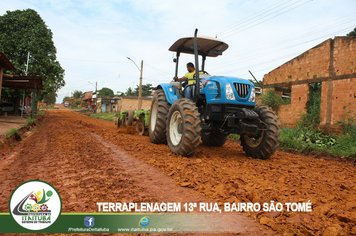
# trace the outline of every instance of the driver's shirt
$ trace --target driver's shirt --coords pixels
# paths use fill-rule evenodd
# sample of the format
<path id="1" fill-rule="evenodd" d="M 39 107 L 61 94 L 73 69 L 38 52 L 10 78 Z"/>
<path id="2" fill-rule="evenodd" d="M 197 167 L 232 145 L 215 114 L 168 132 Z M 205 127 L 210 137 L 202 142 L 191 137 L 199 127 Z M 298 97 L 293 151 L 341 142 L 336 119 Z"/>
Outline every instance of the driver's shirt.
<path id="1" fill-rule="evenodd" d="M 183 76 L 186 77 L 188 80 L 188 85 L 191 85 L 195 83 L 196 78 L 195 73 L 196 71 L 192 72 L 188 72 Z M 204 72 L 199 72 L 199 74 L 201 74 Z"/>

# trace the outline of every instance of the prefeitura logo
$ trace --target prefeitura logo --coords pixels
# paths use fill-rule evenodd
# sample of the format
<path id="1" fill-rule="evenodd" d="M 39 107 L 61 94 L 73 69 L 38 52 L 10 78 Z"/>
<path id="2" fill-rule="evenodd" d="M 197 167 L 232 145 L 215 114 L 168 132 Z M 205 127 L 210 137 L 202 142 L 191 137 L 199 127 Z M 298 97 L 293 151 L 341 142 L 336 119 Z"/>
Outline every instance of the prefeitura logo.
<path id="1" fill-rule="evenodd" d="M 31 230 L 39 230 L 47 228 L 55 222 L 61 212 L 61 199 L 56 189 L 49 184 L 43 181 L 37 180 L 33 180 L 24 183 L 17 187 L 13 193 L 10 199 L 9 206 L 10 212 L 15 221 L 20 225 L 25 228 Z"/>

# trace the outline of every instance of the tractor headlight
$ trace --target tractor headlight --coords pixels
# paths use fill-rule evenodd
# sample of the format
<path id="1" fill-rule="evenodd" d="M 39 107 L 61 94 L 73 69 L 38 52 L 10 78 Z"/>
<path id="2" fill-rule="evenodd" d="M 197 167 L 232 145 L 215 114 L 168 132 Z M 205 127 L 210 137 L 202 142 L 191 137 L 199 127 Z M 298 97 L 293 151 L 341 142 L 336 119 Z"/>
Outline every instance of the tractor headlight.
<path id="1" fill-rule="evenodd" d="M 255 88 L 253 87 L 252 86 L 251 93 L 249 98 L 249 102 L 255 102 L 256 101 Z"/>
<path id="2" fill-rule="evenodd" d="M 228 84 L 227 82 L 226 87 L 226 98 L 229 100 L 235 100 L 235 98 L 233 90 L 229 82 Z"/>

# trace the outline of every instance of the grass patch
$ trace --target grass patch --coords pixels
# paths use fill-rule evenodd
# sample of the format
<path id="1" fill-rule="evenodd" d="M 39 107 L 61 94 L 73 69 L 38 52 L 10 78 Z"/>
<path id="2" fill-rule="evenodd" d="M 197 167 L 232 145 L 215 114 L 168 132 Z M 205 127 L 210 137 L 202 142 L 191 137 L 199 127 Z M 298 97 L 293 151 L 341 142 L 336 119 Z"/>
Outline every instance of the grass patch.
<path id="1" fill-rule="evenodd" d="M 99 113 L 91 114 L 90 117 L 100 119 L 110 120 L 113 121 L 117 119 L 117 114 L 116 112 L 113 112 L 109 113 Z"/>
<path id="2" fill-rule="evenodd" d="M 74 110 L 82 110 L 82 107 L 68 107 L 69 109 Z"/>
<path id="3" fill-rule="evenodd" d="M 38 111 L 37 112 L 36 118 L 38 116 L 43 116 L 45 114 L 45 110 L 40 110 Z"/>
<path id="4" fill-rule="evenodd" d="M 15 134 L 16 132 L 17 134 L 17 130 L 15 128 L 11 128 L 9 132 L 4 135 L 7 137 L 7 138 Z"/>
<path id="5" fill-rule="evenodd" d="M 229 133 L 228 138 L 232 138 L 236 141 L 240 140 L 240 135 L 236 134 L 230 134 Z"/>
<path id="6" fill-rule="evenodd" d="M 314 124 L 304 117 L 298 123 L 296 129 L 288 128 L 283 128 L 281 131 L 281 135 L 280 146 L 286 148 L 294 150 L 301 152 L 311 152 L 315 153 L 324 152 L 328 153 L 334 156 L 341 156 L 353 159 L 356 159 L 356 116 L 352 117 L 350 116 L 345 119 L 339 123 L 343 129 L 343 134 L 337 135 L 327 135 L 323 133 L 319 130 L 314 128 Z"/>

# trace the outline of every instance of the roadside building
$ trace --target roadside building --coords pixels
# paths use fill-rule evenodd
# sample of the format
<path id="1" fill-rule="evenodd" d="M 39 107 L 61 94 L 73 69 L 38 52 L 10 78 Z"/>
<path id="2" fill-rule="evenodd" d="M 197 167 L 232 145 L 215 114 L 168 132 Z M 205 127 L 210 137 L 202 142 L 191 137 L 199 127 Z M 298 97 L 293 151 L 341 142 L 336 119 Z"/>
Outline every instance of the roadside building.
<path id="1" fill-rule="evenodd" d="M 291 96 L 291 104 L 287 105 L 281 105 L 278 115 L 281 122 L 282 126 L 295 126 L 301 114 L 307 110 L 307 103 L 309 99 L 310 88 L 315 85 L 321 86 L 321 93 L 320 114 L 321 126 L 326 132 L 330 132 L 345 115 L 356 111 L 356 37 L 336 37 L 333 39 L 329 39 L 289 61 L 265 75 L 263 80 L 264 88 L 264 92 L 269 89 L 273 89 L 282 96 L 286 97 Z"/>
<path id="2" fill-rule="evenodd" d="M 136 96 L 124 96 L 122 97 L 100 97 L 95 99 L 96 101 L 96 108 L 97 108 L 96 112 L 98 113 L 113 112 L 118 112 L 126 110 L 137 110 L 138 108 L 138 97 Z M 143 96 L 142 99 L 142 110 L 150 110 L 152 98 L 152 96 Z"/>
<path id="3" fill-rule="evenodd" d="M 92 105 L 92 97 L 93 91 L 87 91 L 89 92 L 84 92 L 82 100 L 82 107 L 85 107 L 90 109 Z"/>
<path id="4" fill-rule="evenodd" d="M 4 74 L 4 70 L 10 70 L 15 71 L 16 68 L 15 67 L 3 52 L 0 51 L 0 100 L 1 98 L 1 90 L 3 86 Z"/>
<path id="5" fill-rule="evenodd" d="M 138 108 L 138 98 L 137 96 L 133 96 L 129 95 L 131 96 L 124 96 L 122 97 L 119 105 L 119 109 L 121 105 L 121 111 L 126 110 L 137 110 Z M 144 110 L 150 110 L 153 96 L 143 96 L 142 99 L 142 104 L 141 109 Z"/>
<path id="6" fill-rule="evenodd" d="M 8 88 L 25 90 L 30 91 L 42 91 L 42 78 L 37 76 L 30 76 L 12 75 L 3 73 L 6 70 L 11 70 L 15 72 L 16 68 L 7 57 L 4 53 L 0 51 L 0 101 L 1 99 L 1 89 L 4 87 Z M 32 96 L 24 98 L 24 101 L 15 100 L 11 102 L 15 103 L 13 109 L 15 113 L 18 109 L 18 105 L 25 106 L 30 106 L 32 103 Z M 30 98 L 31 97 L 31 104 L 29 104 Z"/>
<path id="7" fill-rule="evenodd" d="M 119 106 L 118 107 L 119 101 L 122 99 L 119 97 L 101 97 L 96 99 L 96 112 L 99 113 L 114 112 L 118 112 Z"/>

